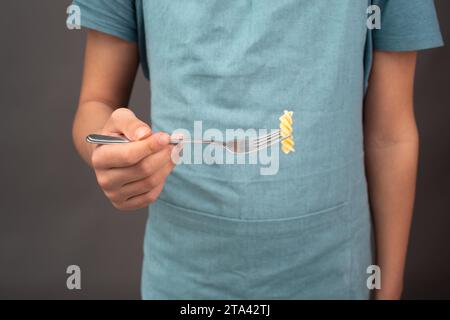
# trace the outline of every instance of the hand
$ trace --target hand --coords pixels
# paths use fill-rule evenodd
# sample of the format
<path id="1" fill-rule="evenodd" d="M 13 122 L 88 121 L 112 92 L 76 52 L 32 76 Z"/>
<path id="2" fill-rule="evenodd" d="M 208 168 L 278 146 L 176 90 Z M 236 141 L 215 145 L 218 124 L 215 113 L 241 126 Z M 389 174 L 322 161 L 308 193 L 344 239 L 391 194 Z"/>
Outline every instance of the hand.
<path id="1" fill-rule="evenodd" d="M 149 126 L 135 117 L 133 112 L 125 108 L 114 111 L 102 130 L 101 134 L 110 135 L 123 135 L 133 142 L 125 144 L 96 146 L 91 157 L 91 163 L 95 171 L 98 183 L 114 206 L 120 210 L 129 211 L 143 208 L 156 201 L 163 188 L 166 179 L 175 166 L 171 158 L 173 147 L 169 144 L 170 136 L 165 133 L 157 133 L 153 134 Z"/>

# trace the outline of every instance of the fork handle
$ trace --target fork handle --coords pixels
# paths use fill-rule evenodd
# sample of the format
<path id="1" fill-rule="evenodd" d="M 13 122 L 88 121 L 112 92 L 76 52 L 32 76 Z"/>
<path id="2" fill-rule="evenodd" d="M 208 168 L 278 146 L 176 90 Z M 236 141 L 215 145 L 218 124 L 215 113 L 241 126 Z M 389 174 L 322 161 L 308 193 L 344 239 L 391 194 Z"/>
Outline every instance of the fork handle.
<path id="1" fill-rule="evenodd" d="M 123 144 L 133 142 L 125 137 L 121 136 L 112 136 L 95 134 L 91 134 L 86 137 L 86 142 L 93 144 L 104 145 Z M 216 142 L 212 140 L 185 140 L 181 139 L 171 138 L 170 144 L 176 145 L 182 143 L 205 144 L 210 144 Z"/>
<path id="2" fill-rule="evenodd" d="M 86 142 L 93 144 L 105 145 L 114 144 L 122 144 L 131 142 L 127 138 L 118 136 L 111 136 L 95 134 L 91 134 L 86 137 Z"/>

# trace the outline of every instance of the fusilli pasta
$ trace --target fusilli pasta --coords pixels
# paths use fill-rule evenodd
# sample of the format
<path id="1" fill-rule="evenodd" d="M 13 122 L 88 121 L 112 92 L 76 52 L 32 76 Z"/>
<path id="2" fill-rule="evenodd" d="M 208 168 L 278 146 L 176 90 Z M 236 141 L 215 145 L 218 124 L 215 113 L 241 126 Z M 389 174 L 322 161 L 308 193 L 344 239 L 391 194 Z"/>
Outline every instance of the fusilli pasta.
<path id="1" fill-rule="evenodd" d="M 287 154 L 295 151 L 294 146 L 295 144 L 293 136 L 293 113 L 294 112 L 285 110 L 283 115 L 279 118 L 280 122 L 280 132 L 283 140 L 281 142 L 281 148 L 284 153 Z"/>

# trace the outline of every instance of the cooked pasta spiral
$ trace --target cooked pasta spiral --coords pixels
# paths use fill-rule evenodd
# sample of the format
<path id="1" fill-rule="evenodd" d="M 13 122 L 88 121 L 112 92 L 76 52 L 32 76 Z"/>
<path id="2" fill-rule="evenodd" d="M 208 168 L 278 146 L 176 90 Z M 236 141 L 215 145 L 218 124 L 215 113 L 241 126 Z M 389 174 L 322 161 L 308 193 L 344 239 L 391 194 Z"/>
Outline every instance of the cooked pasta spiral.
<path id="1" fill-rule="evenodd" d="M 292 133 L 293 133 L 293 113 L 294 112 L 285 110 L 283 115 L 279 118 L 280 122 L 280 130 L 281 136 L 283 140 L 281 142 L 281 148 L 284 153 L 287 154 L 295 151 L 294 146 L 295 145 Z"/>

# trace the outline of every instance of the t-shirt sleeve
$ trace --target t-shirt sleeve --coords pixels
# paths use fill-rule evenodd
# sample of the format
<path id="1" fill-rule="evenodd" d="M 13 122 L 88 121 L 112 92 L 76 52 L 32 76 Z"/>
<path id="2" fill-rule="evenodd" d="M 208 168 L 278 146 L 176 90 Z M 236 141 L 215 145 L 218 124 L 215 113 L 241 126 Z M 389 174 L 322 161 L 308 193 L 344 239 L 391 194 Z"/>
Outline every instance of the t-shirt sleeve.
<path id="1" fill-rule="evenodd" d="M 373 37 L 374 49 L 380 51 L 413 51 L 427 49 L 442 46 L 443 42 L 436 13 L 434 2 L 433 0 L 374 0 L 373 4 L 378 5 L 381 10 L 381 29 L 377 29 L 373 30 Z"/>
<path id="2" fill-rule="evenodd" d="M 79 6 L 81 15 L 81 26 L 90 29 L 109 34 L 131 42 L 136 42 L 138 38 L 137 31 L 136 13 L 135 0 L 74 0 L 72 4 Z"/>

